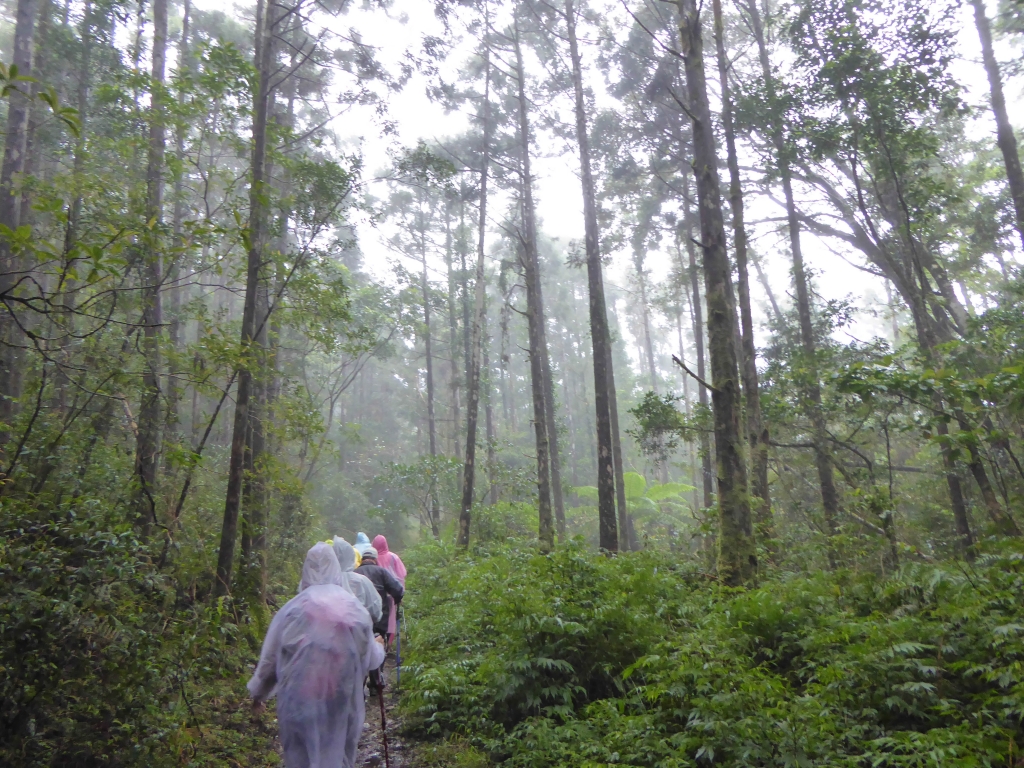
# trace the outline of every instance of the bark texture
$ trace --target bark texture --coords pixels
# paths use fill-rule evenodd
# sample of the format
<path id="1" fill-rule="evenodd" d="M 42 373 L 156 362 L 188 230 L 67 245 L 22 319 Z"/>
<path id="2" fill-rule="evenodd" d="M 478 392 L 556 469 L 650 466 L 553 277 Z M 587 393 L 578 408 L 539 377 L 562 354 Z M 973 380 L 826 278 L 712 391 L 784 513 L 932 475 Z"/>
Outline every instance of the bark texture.
<path id="1" fill-rule="evenodd" d="M 246 283 L 240 337 L 240 346 L 243 357 L 238 370 L 225 502 L 218 556 L 215 596 L 225 596 L 231 589 L 246 452 L 246 434 L 250 423 L 249 406 L 253 391 L 254 367 L 254 350 L 258 297 L 268 212 L 266 202 L 267 127 L 272 96 L 271 73 L 270 36 L 283 9 L 276 0 L 262 1 L 257 6 L 256 57 L 258 84 L 253 123 L 253 151 L 251 164 L 249 240 L 246 268 Z"/>
<path id="2" fill-rule="evenodd" d="M 539 517 L 538 538 L 542 551 L 550 551 L 554 545 L 554 530 L 551 499 L 550 448 L 544 381 L 546 349 L 544 342 L 544 322 L 540 282 L 536 224 L 532 185 L 533 181 L 531 168 L 528 108 L 525 91 L 525 76 L 517 17 L 515 24 L 514 46 L 517 93 L 517 109 L 520 149 L 522 231 L 520 235 L 520 259 L 526 285 L 530 367 L 534 425 L 538 474 L 538 513 Z"/>
<path id="3" fill-rule="evenodd" d="M 163 174 L 166 145 L 165 78 L 168 15 L 167 0 L 155 0 L 153 7 L 153 34 L 151 80 L 152 86 L 148 139 L 146 219 L 147 226 L 143 239 L 145 250 L 142 273 L 143 291 L 143 349 L 146 363 L 143 374 L 143 396 L 138 418 L 138 436 L 135 461 L 139 487 L 136 495 L 135 514 L 144 531 L 157 522 L 156 487 L 161 425 L 161 349 L 163 317 L 162 306 L 163 262 Z"/>
<path id="4" fill-rule="evenodd" d="M 714 418 L 719 499 L 719 534 L 718 569 L 720 578 L 727 584 L 741 584 L 754 580 L 757 572 L 757 557 L 753 533 L 744 448 L 740 423 L 741 403 L 735 330 L 737 325 L 726 243 L 714 136 L 706 84 L 700 16 L 696 0 L 680 0 L 680 36 L 693 134 L 694 169 L 700 218 L 701 241 L 708 313 L 708 329 L 713 390 L 712 395 Z"/>
<path id="5" fill-rule="evenodd" d="M 593 178 L 586 109 L 582 80 L 582 67 L 576 32 L 576 14 L 572 0 L 564 0 L 572 68 L 577 142 L 579 149 L 585 232 L 585 250 L 587 262 L 590 325 L 592 338 L 597 444 L 599 539 L 600 547 L 607 552 L 618 551 L 620 532 L 617 527 L 615 494 L 616 486 L 612 439 L 611 399 L 615 397 L 611 373 L 610 341 L 603 281 L 595 184 Z"/>
<path id="6" fill-rule="evenodd" d="M 974 13 L 976 26 L 981 44 L 984 65 L 990 88 L 991 104 L 997 127 L 997 143 L 1002 154 L 1015 211 L 1015 221 L 1018 234 L 1024 244 L 1024 174 L 1022 170 L 1015 133 L 1008 116 L 999 65 L 994 53 L 990 24 L 986 14 L 984 0 L 970 0 Z"/>
<path id="7" fill-rule="evenodd" d="M 490 53 L 485 40 L 485 86 L 482 109 L 483 135 L 483 149 L 480 173 L 480 197 L 474 303 L 467 376 L 468 391 L 466 409 L 466 444 L 461 505 L 457 543 L 461 546 L 468 546 L 474 493 L 477 428 L 481 381 L 481 367 L 486 319 L 485 312 L 485 258 L 488 182 L 490 159 L 491 129 L 490 110 Z M 488 439 L 488 450 L 490 454 L 490 429 L 491 421 L 489 411 L 487 415 Z M 489 31 L 485 25 L 485 35 Z"/>
<path id="8" fill-rule="evenodd" d="M 821 392 L 817 360 L 816 341 L 813 328 L 809 287 L 802 253 L 800 220 L 796 207 L 793 189 L 790 150 L 784 135 L 784 128 L 777 119 L 773 119 L 771 129 L 784 196 L 793 267 L 793 278 L 796 297 L 803 362 L 805 373 L 804 396 L 808 402 L 807 414 L 811 422 L 816 465 L 818 474 L 826 534 L 830 536 L 835 535 L 839 511 L 839 496 L 835 481 L 824 414 L 822 408 Z M 775 80 L 771 69 L 763 26 L 756 0 L 752 0 L 747 5 L 758 50 L 759 59 L 769 99 L 773 105 L 776 100 Z"/>
<path id="9" fill-rule="evenodd" d="M 26 160 L 31 99 L 24 83 L 11 93 L 8 109 L 3 162 L 0 168 L 0 224 L 14 231 L 20 226 L 21 196 L 19 185 L 26 166 Z M 5 308 L 5 313 L 0 319 L 0 340 L 4 341 L 0 349 L 0 449 L 5 448 L 10 436 L 10 425 L 17 412 L 17 405 L 22 393 L 23 382 L 20 347 L 25 341 L 11 310 Z M 21 76 L 29 77 L 33 74 L 34 31 L 40 0 L 18 0 L 16 8 L 12 64 Z M 0 238 L 0 295 L 5 295 L 16 289 L 23 269 L 20 260 L 12 251 L 6 238 Z"/>
<path id="10" fill-rule="evenodd" d="M 721 0 L 713 0 L 714 31 L 722 106 L 722 121 L 726 144 L 730 183 L 729 192 L 737 277 L 741 342 L 740 372 L 743 384 L 745 422 L 749 447 L 751 491 L 755 500 L 753 512 L 759 538 L 769 540 L 774 536 L 768 477 L 769 432 L 762 419 L 748 275 L 747 238 L 744 221 L 744 205 L 733 119 L 733 107 L 728 75 L 729 66 L 725 48 L 723 17 Z"/>

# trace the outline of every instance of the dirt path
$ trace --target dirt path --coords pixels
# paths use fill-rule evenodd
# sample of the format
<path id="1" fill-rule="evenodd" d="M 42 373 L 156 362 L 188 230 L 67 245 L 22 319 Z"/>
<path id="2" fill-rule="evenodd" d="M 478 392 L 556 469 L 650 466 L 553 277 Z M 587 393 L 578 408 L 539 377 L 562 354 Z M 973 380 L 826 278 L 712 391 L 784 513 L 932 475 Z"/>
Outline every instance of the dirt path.
<path id="1" fill-rule="evenodd" d="M 388 752 L 391 768 L 415 768 L 415 756 L 411 747 L 400 737 L 401 725 L 400 719 L 397 715 L 397 702 L 399 694 L 396 678 L 393 654 L 386 661 L 387 686 L 384 693 L 385 712 L 387 724 Z M 373 768 L 385 766 L 385 760 L 381 728 L 380 701 L 377 694 L 372 693 L 366 701 L 366 715 L 365 724 L 359 746 L 356 763 L 357 767 L 367 766 Z"/>

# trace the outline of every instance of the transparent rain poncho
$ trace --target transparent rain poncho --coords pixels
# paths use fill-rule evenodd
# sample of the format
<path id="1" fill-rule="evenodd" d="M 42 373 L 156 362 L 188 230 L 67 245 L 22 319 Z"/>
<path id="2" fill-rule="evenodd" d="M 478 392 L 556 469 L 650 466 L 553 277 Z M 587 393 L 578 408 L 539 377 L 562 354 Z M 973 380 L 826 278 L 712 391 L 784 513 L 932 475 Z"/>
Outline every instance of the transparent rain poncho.
<path id="1" fill-rule="evenodd" d="M 353 546 L 360 555 L 361 556 L 365 556 L 366 550 L 372 546 L 367 535 L 363 532 L 358 532 L 357 535 L 356 540 Z"/>
<path id="2" fill-rule="evenodd" d="M 376 622 L 381 619 L 382 611 L 382 604 L 381 599 L 372 582 L 364 576 L 354 572 L 356 555 L 354 548 L 343 539 L 337 536 L 333 537 L 333 548 L 340 564 L 341 574 L 338 584 L 353 594 L 364 606 L 370 614 L 372 621 Z"/>
<path id="3" fill-rule="evenodd" d="M 288 768 L 354 768 L 358 743 L 364 721 L 363 681 L 370 669 L 378 668 L 384 662 L 384 650 L 374 639 L 369 615 L 356 598 L 335 582 L 342 572 L 332 546 L 321 541 L 308 552 L 303 571 L 303 590 L 276 614 L 268 630 L 256 671 L 247 686 L 252 697 L 260 701 L 276 696 L 280 739 Z"/>

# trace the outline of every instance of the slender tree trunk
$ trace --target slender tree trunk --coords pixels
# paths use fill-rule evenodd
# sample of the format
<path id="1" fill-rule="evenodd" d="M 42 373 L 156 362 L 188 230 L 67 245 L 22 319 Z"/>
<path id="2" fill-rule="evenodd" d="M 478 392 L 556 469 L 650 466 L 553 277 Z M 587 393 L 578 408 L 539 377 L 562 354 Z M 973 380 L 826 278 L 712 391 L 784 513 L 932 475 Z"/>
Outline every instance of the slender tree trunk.
<path id="1" fill-rule="evenodd" d="M 619 549 L 619 532 L 616 520 L 615 483 L 610 400 L 616 396 L 612 387 L 610 341 L 603 281 L 598 220 L 598 209 L 591 162 L 586 104 L 583 87 L 581 58 L 576 33 L 576 14 L 572 0 L 564 0 L 573 79 L 577 143 L 579 147 L 583 201 L 589 297 L 589 315 L 592 339 L 597 440 L 599 540 L 601 549 L 613 553 Z"/>
<path id="2" fill-rule="evenodd" d="M 254 343 L 251 348 L 256 372 L 252 380 L 252 388 L 247 415 L 248 419 L 243 456 L 243 478 L 241 508 L 241 548 L 242 570 L 238 577 L 242 593 L 260 603 L 265 602 L 267 569 L 266 552 L 266 538 L 267 516 L 263 459 L 266 448 L 266 425 L 268 398 L 268 348 L 269 290 L 264 263 L 261 267 L 257 287 L 257 298 Z"/>
<path id="3" fill-rule="evenodd" d="M 509 336 L 511 313 L 511 289 L 508 285 L 508 278 L 510 270 L 510 261 L 502 260 L 499 270 L 499 289 L 503 300 L 499 320 L 499 328 L 501 337 L 500 344 L 501 391 L 504 422 L 506 433 L 515 431 L 516 427 L 515 416 L 515 408 L 512 389 L 514 385 L 510 368 L 509 341 Z"/>
<path id="4" fill-rule="evenodd" d="M 967 442 L 968 454 L 968 466 L 979 488 L 987 513 L 1000 534 L 1011 536 L 1020 536 L 1021 532 L 1012 516 L 1005 511 L 1000 503 L 986 472 L 981 454 L 975 438 L 972 436 Z M 957 414 L 958 426 L 962 432 L 971 432 L 971 426 L 967 421 L 965 416 L 958 409 Z"/>
<path id="5" fill-rule="evenodd" d="M 450 360 L 449 385 L 451 392 L 452 417 L 451 441 L 453 454 L 457 460 L 461 459 L 461 448 L 459 444 L 461 435 L 460 420 L 460 395 L 461 377 L 459 371 L 457 348 L 456 288 L 452 256 L 452 240 L 449 219 L 450 213 L 446 205 L 445 213 L 446 239 L 445 254 L 448 282 L 449 356 Z M 469 364 L 467 359 L 467 369 Z"/>
<path id="6" fill-rule="evenodd" d="M 496 449 L 496 439 L 492 401 L 493 386 L 491 376 L 491 368 L 489 354 L 489 341 L 485 328 L 485 338 L 483 342 L 483 363 L 484 373 L 481 385 L 485 392 L 485 413 L 487 444 L 487 452 L 489 491 L 489 504 L 493 506 L 499 502 L 499 490 L 496 471 L 497 464 Z M 485 298 L 485 318 L 486 316 L 486 296 Z"/>
<path id="7" fill-rule="evenodd" d="M 1003 156 L 1006 173 L 1014 205 L 1016 229 L 1024 244 L 1024 174 L 1022 170 L 1015 133 L 1009 119 L 1004 96 L 1000 69 L 994 53 L 990 24 L 986 14 L 984 0 L 970 0 L 974 12 L 976 26 L 981 44 L 984 65 L 989 83 L 992 109 L 997 127 L 997 143 Z"/>
<path id="8" fill-rule="evenodd" d="M 18 186 L 26 164 L 28 125 L 31 107 L 29 84 L 21 82 L 9 97 L 3 161 L 0 167 L 0 223 L 13 231 L 19 227 L 21 193 Z M 23 337 L 12 317 L 8 315 L 0 318 L 0 341 L 4 342 L 0 348 L 0 450 L 4 449 L 10 437 L 10 426 L 17 412 L 17 403 L 21 396 L 23 384 L 21 352 Z M 16 9 L 12 63 L 17 69 L 20 76 L 31 77 L 33 73 L 34 37 L 35 22 L 40 0 L 18 0 Z M 9 242 L 0 237 L 0 293 L 6 294 L 14 290 L 20 277 L 21 259 L 12 253 Z"/>
<path id="9" fill-rule="evenodd" d="M 890 280 L 886 279 L 884 283 L 885 285 L 887 305 L 890 313 L 891 328 L 893 347 L 894 350 L 898 348 L 900 339 L 898 320 L 897 313 L 897 308 L 893 294 L 892 283 Z"/>
<path id="10" fill-rule="evenodd" d="M 560 443 L 556 418 L 553 379 L 550 362 L 550 349 L 547 341 L 546 322 L 541 323 L 542 340 L 542 358 L 544 378 L 545 412 L 546 426 L 549 439 L 551 470 L 551 482 L 556 532 L 560 541 L 564 540 L 565 530 L 565 521 L 564 500 L 561 477 L 561 464 Z M 538 304 L 544 321 L 542 292 L 540 284 L 539 264 L 538 266 Z"/>
<path id="11" fill-rule="evenodd" d="M 474 312 L 471 333 L 470 356 L 467 361 L 467 382 L 466 445 L 462 492 L 462 501 L 457 542 L 460 546 L 467 547 L 469 542 L 475 475 L 476 441 L 481 379 L 481 367 L 486 323 L 485 304 L 486 287 L 485 272 L 488 179 L 489 173 L 491 134 L 490 107 L 490 52 L 487 39 L 485 39 L 485 87 L 482 109 L 483 135 L 483 149 L 480 174 L 480 194 Z M 489 35 L 489 15 L 485 19 L 485 37 Z M 489 464 L 491 459 L 490 434 L 488 434 Z M 490 432 L 490 414 L 488 409 L 487 417 L 488 433 Z"/>
<path id="12" fill-rule="evenodd" d="M 521 206 L 523 227 L 520 236 L 520 251 L 526 286 L 531 379 L 538 476 L 538 503 L 539 521 L 538 538 L 542 551 L 550 551 L 554 545 L 554 531 L 551 502 L 550 457 L 550 445 L 544 387 L 544 336 L 535 215 L 532 186 L 528 110 L 525 92 L 525 75 L 519 36 L 518 19 L 516 15 L 513 42 L 515 54 L 515 74 L 517 89 L 517 105 L 521 163 Z"/>
<path id="13" fill-rule="evenodd" d="M 658 393 L 658 382 L 652 335 L 650 314 L 648 304 L 647 281 L 643 266 L 644 259 L 641 254 L 637 253 L 634 259 L 640 292 L 641 318 L 643 326 L 644 341 L 644 350 L 649 371 L 651 391 Z"/>
<path id="14" fill-rule="evenodd" d="M 63 79 L 63 72 L 53 72 L 48 60 L 51 46 L 50 38 L 52 27 L 53 0 L 43 0 L 39 9 L 33 45 L 34 57 L 33 67 L 37 78 L 57 78 L 57 98 L 62 99 Z M 45 170 L 36 145 L 37 133 L 41 120 L 41 110 L 47 109 L 40 101 L 33 99 L 30 104 L 25 140 L 25 164 L 23 170 L 25 179 L 45 176 Z M 27 185 L 22 188 L 19 204 L 19 226 L 33 226 L 32 191 L 31 185 Z M 28 94 L 35 95 L 39 90 L 37 84 L 29 82 L 22 84 Z M 34 315 L 28 315 L 25 322 L 30 326 L 39 320 Z M 29 274 L 35 270 L 30 264 L 26 269 Z"/>
<path id="15" fill-rule="evenodd" d="M 746 467 L 740 421 L 741 404 L 735 330 L 737 326 L 727 253 L 714 137 L 706 85 L 701 24 L 696 0 L 680 0 L 680 36 L 693 134 L 694 167 L 700 216 L 711 360 L 719 501 L 719 543 L 718 574 L 726 584 L 740 584 L 756 578 L 757 559 L 752 526 Z"/>
<path id="16" fill-rule="evenodd" d="M 804 393 L 808 403 L 808 412 L 812 425 L 812 434 L 826 529 L 828 536 L 835 535 L 839 509 L 839 495 L 835 484 L 833 468 L 830 456 L 825 418 L 822 408 L 820 381 L 816 361 L 817 353 L 812 320 L 809 288 L 802 253 L 800 225 L 793 192 L 790 165 L 790 151 L 783 133 L 783 126 L 773 118 L 772 137 L 778 158 L 779 175 L 782 181 L 793 264 L 793 274 L 805 371 Z M 770 101 L 775 101 L 775 82 L 768 57 L 767 48 L 757 0 L 750 0 L 747 6 L 758 48 L 759 58 Z M 829 551 L 830 563 L 835 559 L 830 546 Z"/>
<path id="17" fill-rule="evenodd" d="M 151 81 L 152 85 L 148 148 L 146 220 L 151 223 L 144 236 L 145 248 L 143 275 L 143 348 L 146 363 L 143 374 L 143 397 L 138 419 L 136 467 L 140 488 L 136 498 L 136 518 L 146 531 L 156 520 L 156 485 L 160 436 L 161 414 L 160 381 L 161 367 L 163 252 L 162 232 L 163 196 L 163 170 L 166 140 L 165 131 L 165 73 L 167 38 L 167 0 L 154 0 L 153 9 L 154 20 Z"/>
<path id="18" fill-rule="evenodd" d="M 784 317 L 770 284 L 764 271 L 759 257 L 750 252 L 750 260 L 754 265 L 758 280 L 768 299 L 772 310 L 772 314 L 775 321 L 780 327 L 784 322 Z"/>
<path id="19" fill-rule="evenodd" d="M 726 143 L 730 182 L 729 195 L 732 218 L 734 246 L 736 256 L 737 284 L 740 314 L 741 352 L 740 370 L 745 401 L 745 423 L 750 450 L 751 490 L 756 500 L 753 512 L 759 535 L 762 539 L 771 540 L 773 536 L 773 526 L 768 477 L 769 432 L 762 419 L 748 275 L 747 252 L 747 239 L 744 222 L 744 206 L 733 120 L 733 109 L 728 76 L 728 60 L 725 48 L 723 18 L 721 0 L 712 0 L 718 69 L 722 103 L 722 120 Z"/>
<path id="20" fill-rule="evenodd" d="M 702 408 L 707 408 L 709 404 L 707 388 L 703 384 L 707 379 L 705 363 L 704 324 L 695 247 L 693 240 L 693 229 L 691 201 L 689 197 L 689 183 L 687 179 L 685 192 L 684 233 L 689 263 L 688 271 L 690 280 L 692 319 L 698 380 L 698 402 Z M 711 442 L 708 433 L 702 430 L 699 441 L 703 497 L 703 508 L 708 509 L 714 505 L 714 489 Z"/>
<path id="21" fill-rule="evenodd" d="M 277 347 L 281 329 L 280 322 L 271 320 L 271 265 L 275 268 L 275 292 L 285 278 L 281 255 L 288 250 L 290 210 L 286 202 L 290 194 L 290 175 L 286 164 L 276 175 L 272 162 L 266 159 L 264 175 L 268 181 L 278 176 L 278 199 L 282 201 L 277 213 L 278 222 L 273 242 L 266 238 L 258 279 L 254 352 L 258 374 L 253 377 L 243 467 L 241 538 L 242 572 L 239 579 L 242 592 L 258 604 L 265 604 L 268 580 L 267 540 L 270 498 L 266 475 L 266 456 L 268 452 L 268 427 L 271 417 L 271 404 L 276 396 L 277 378 Z M 272 29 L 264 40 L 269 60 L 276 63 L 284 34 L 291 36 L 289 70 L 293 75 L 281 82 L 286 104 L 283 116 L 279 109 L 269 109 L 268 120 L 271 124 L 283 123 L 283 128 L 290 131 L 294 126 L 294 113 L 298 79 L 294 74 L 304 51 L 303 28 L 297 16 L 283 29 Z M 301 500 L 288 498 L 283 505 L 296 509 Z M 306 471 L 305 482 L 309 478 L 317 461 L 314 457 Z M 300 468 L 306 457 L 308 444 L 305 440 L 301 453 Z M 273 213 L 268 209 L 265 214 L 268 221 Z M 330 420 L 325 429 L 330 430 Z"/>
<path id="22" fill-rule="evenodd" d="M 184 174 L 185 136 L 185 121 L 178 119 L 175 131 L 175 145 L 176 167 L 174 174 L 172 237 L 174 251 L 168 269 L 168 297 L 170 301 L 170 316 L 168 326 L 168 347 L 172 355 L 169 365 L 166 384 L 167 400 L 164 441 L 165 445 L 165 472 L 170 472 L 171 449 L 181 442 L 180 427 L 180 412 L 181 390 L 178 378 L 173 369 L 178 365 L 177 355 L 180 350 L 182 329 L 181 316 L 182 301 L 181 272 L 184 245 L 183 228 L 185 213 Z M 190 68 L 189 34 L 190 30 L 191 0 L 184 0 L 181 36 L 178 53 L 178 72 L 182 73 Z M 185 93 L 180 89 L 177 96 L 180 103 L 184 101 Z"/>
<path id="23" fill-rule="evenodd" d="M 251 169 L 249 239 L 250 245 L 247 255 L 246 286 L 243 308 L 240 345 L 244 357 L 239 368 L 227 480 L 227 487 L 218 558 L 215 596 L 224 596 L 230 591 L 234 561 L 245 459 L 246 433 L 250 423 L 248 412 L 253 389 L 253 358 L 260 277 L 263 265 L 263 251 L 267 214 L 265 199 L 267 182 L 265 176 L 269 108 L 272 97 L 271 80 L 270 31 L 275 27 L 281 5 L 276 0 L 260 1 L 257 8 L 256 49 L 256 66 L 258 74 L 258 89 L 254 106 L 252 165 Z"/>
<path id="24" fill-rule="evenodd" d="M 80 30 L 81 52 L 77 84 L 76 102 L 79 124 L 79 131 L 75 144 L 73 163 L 73 187 L 75 195 L 69 207 L 64 242 L 64 269 L 69 268 L 77 250 L 84 198 L 84 178 L 86 154 L 86 139 L 88 127 L 88 100 L 91 82 L 91 60 L 93 44 L 92 25 L 92 0 L 85 0 Z M 74 311 L 76 282 L 69 274 L 65 274 L 63 286 L 61 334 L 59 359 L 62 367 L 57 370 L 56 398 L 62 411 L 65 407 L 71 380 L 64 369 L 70 362 L 71 335 L 74 330 L 75 320 Z"/>
<path id="25" fill-rule="evenodd" d="M 421 283 L 424 315 L 424 337 L 427 397 L 428 440 L 431 459 L 436 459 L 437 453 L 435 410 L 435 396 L 433 372 L 432 338 L 430 304 L 425 241 L 425 233 L 421 224 L 421 251 L 422 273 Z M 440 513 L 435 474 L 432 470 L 430 493 L 432 534 L 437 539 L 440 535 Z"/>
<path id="26" fill-rule="evenodd" d="M 632 552 L 636 544 L 624 486 L 624 466 L 617 406 L 617 392 L 614 375 L 614 366 L 612 358 L 612 348 L 610 343 L 606 346 L 607 362 L 609 416 L 612 441 L 612 454 L 614 473 L 616 506 L 618 511 L 617 517 L 619 550 Z"/>

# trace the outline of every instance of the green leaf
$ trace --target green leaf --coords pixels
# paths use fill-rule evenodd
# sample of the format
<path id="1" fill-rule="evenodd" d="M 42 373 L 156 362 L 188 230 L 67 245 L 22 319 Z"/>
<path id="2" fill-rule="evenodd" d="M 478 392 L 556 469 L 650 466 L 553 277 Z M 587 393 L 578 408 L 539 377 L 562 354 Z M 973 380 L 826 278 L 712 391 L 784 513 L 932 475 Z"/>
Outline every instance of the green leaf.
<path id="1" fill-rule="evenodd" d="M 677 496 L 694 490 L 693 486 L 681 483 L 667 483 L 663 484 L 657 484 L 648 489 L 646 493 L 647 498 L 655 501 L 659 501 L 673 496 Z"/>
<path id="2" fill-rule="evenodd" d="M 624 473 L 624 486 L 625 494 L 627 499 L 634 499 L 643 497 L 647 485 L 646 480 L 642 475 L 634 472 Z"/>

